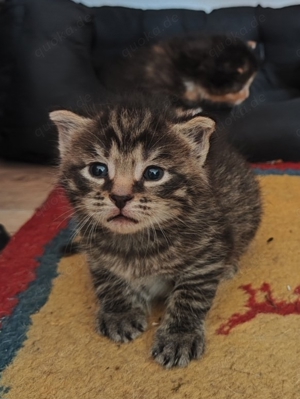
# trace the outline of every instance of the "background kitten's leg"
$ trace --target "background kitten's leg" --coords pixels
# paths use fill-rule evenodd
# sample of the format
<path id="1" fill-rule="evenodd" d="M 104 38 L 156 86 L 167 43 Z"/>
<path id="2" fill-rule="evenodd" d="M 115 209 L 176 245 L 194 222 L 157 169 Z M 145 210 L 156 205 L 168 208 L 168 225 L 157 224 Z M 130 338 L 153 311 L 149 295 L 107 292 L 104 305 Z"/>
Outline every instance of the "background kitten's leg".
<path id="1" fill-rule="evenodd" d="M 117 342 L 128 342 L 139 336 L 147 328 L 147 318 L 146 303 L 143 303 L 141 298 L 130 286 L 126 281 L 117 276 L 105 269 L 92 270 L 92 274 L 97 297 L 100 301 L 101 305 L 97 321 L 97 327 L 99 332 Z"/>
<path id="2" fill-rule="evenodd" d="M 158 363 L 168 368 L 175 366 L 185 367 L 192 359 L 198 358 L 204 353 L 205 345 L 204 322 L 207 313 L 211 307 L 219 282 L 224 271 L 224 264 L 213 264 L 202 268 L 193 270 L 190 274 L 182 276 L 177 282 L 170 297 L 165 317 L 157 332 L 152 352 L 153 356 Z"/>

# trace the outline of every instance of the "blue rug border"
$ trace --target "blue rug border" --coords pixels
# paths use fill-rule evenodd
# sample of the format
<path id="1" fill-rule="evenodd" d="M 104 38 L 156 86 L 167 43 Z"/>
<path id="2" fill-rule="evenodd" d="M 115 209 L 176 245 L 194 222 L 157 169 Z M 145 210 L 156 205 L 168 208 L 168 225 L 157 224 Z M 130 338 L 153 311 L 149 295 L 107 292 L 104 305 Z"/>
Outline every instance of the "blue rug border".
<path id="1" fill-rule="evenodd" d="M 36 279 L 30 283 L 29 287 L 23 292 L 18 295 L 19 302 L 10 316 L 4 318 L 2 322 L 3 326 L 0 332 L 0 379 L 3 372 L 12 362 L 23 345 L 26 339 L 26 334 L 32 324 L 31 316 L 36 313 L 44 306 L 48 299 L 52 289 L 53 281 L 58 275 L 57 269 L 62 256 L 60 251 L 63 246 L 67 245 L 70 241 L 74 232 L 73 222 L 71 221 L 66 228 L 62 229 L 54 238 L 50 243 L 46 244 L 44 254 L 37 259 L 40 263 L 36 270 Z M 9 387 L 0 386 L 0 398 L 4 399 L 3 395 L 9 391 Z M 13 340 L 14 344 L 10 345 Z M 6 342 L 10 343 L 8 346 Z"/>
<path id="2" fill-rule="evenodd" d="M 300 176 L 300 169 L 288 169 L 282 170 L 274 168 L 275 169 L 264 169 L 257 167 L 259 168 L 254 167 L 252 170 L 257 174 L 260 175 L 291 175 Z"/>

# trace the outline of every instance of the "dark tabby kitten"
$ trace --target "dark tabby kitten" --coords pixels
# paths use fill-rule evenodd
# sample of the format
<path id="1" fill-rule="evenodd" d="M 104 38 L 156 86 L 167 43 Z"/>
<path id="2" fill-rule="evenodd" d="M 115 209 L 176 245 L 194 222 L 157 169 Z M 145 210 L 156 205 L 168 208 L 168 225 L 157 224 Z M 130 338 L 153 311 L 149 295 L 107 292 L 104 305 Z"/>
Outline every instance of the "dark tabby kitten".
<path id="1" fill-rule="evenodd" d="M 259 187 L 251 171 L 239 155 L 219 139 L 215 132 L 215 122 L 209 118 L 197 115 L 178 118 L 172 109 L 166 106 L 160 108 L 143 104 L 120 103 L 113 106 L 104 106 L 94 118 L 85 118 L 67 111 L 55 111 L 50 114 L 59 131 L 59 144 L 61 155 L 61 180 L 75 209 L 78 222 L 78 228 L 88 259 L 97 296 L 101 304 L 98 319 L 98 328 L 101 333 L 117 342 L 128 342 L 139 336 L 147 327 L 147 316 L 152 298 L 160 296 L 167 298 L 165 315 L 157 331 L 152 353 L 156 361 L 168 368 L 175 366 L 185 366 L 193 359 L 201 357 L 205 348 L 204 325 L 205 317 L 211 306 L 221 279 L 230 275 L 235 271 L 239 258 L 255 234 L 261 218 L 261 207 Z"/>
<path id="2" fill-rule="evenodd" d="M 116 80 L 127 82 L 128 90 L 135 88 L 147 92 L 166 94 L 176 105 L 188 107 L 198 107 L 204 101 L 215 103 L 225 103 L 231 106 L 242 103 L 249 95 L 249 89 L 258 68 L 257 60 L 252 49 L 255 45 L 255 41 L 246 43 L 238 39 L 234 39 L 225 35 L 194 35 L 190 36 L 175 37 L 141 49 L 132 54 L 132 58 L 117 66 L 115 70 L 110 68 L 107 79 L 113 85 Z"/>

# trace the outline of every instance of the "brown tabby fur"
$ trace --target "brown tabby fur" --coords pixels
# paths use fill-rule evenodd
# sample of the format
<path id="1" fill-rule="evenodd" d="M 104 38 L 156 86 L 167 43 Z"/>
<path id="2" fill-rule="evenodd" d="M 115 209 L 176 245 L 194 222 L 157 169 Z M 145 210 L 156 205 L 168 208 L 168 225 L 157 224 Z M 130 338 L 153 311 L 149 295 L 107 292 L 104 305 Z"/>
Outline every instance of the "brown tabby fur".
<path id="1" fill-rule="evenodd" d="M 221 279 L 233 273 L 240 257 L 255 234 L 261 218 L 261 207 L 259 187 L 251 171 L 242 158 L 214 133 L 215 125 L 211 119 L 197 115 L 178 118 L 169 107 L 160 107 L 135 102 L 103 107 L 94 118 L 83 118 L 68 111 L 54 111 L 50 117 L 57 125 L 60 135 L 61 167 L 61 180 L 75 209 L 79 232 L 87 255 L 96 292 L 101 305 L 97 322 L 99 332 L 117 342 L 128 342 L 140 335 L 147 327 L 147 316 L 152 298 L 161 296 L 165 298 L 166 308 L 165 315 L 157 331 L 152 353 L 156 361 L 168 368 L 175 366 L 186 366 L 192 359 L 201 357 L 205 348 L 204 325 L 205 316 L 209 310 Z M 142 173 L 148 165 L 160 166 L 165 172 L 163 178 L 157 181 L 146 181 Z M 100 162 L 108 165 L 109 177 L 96 179 L 89 174 L 89 164 Z M 111 194 L 130 198 L 121 212 L 110 197 Z M 120 212 L 136 221 L 121 217 L 122 221 L 109 218 Z"/>

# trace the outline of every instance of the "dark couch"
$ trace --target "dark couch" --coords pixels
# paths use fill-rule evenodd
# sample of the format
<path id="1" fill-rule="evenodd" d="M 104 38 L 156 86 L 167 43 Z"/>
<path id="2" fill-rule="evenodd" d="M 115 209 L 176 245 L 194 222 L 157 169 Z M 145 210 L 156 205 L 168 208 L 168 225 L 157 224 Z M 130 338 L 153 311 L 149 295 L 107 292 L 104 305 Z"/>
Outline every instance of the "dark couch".
<path id="1" fill-rule="evenodd" d="M 252 161 L 264 161 L 278 159 L 300 162 L 300 5 L 277 9 L 254 7 L 243 7 L 219 9 L 207 14 L 201 11 L 173 10 L 144 11 L 119 7 L 100 7 L 90 8 L 65 0 L 7 0 L 0 8 L 0 155 L 6 158 L 39 162 L 51 162 L 57 158 L 56 144 L 57 132 L 48 119 L 48 111 L 59 108 L 66 108 L 82 113 L 88 112 L 93 104 L 107 101 L 110 95 L 105 86 L 106 63 L 118 57 L 128 57 L 140 47 L 157 40 L 186 32 L 225 32 L 230 35 L 258 42 L 257 52 L 261 60 L 261 68 L 252 86 L 251 95 L 243 104 L 231 110 L 212 110 L 219 122 L 219 128 L 228 132 L 230 140 Z"/>

